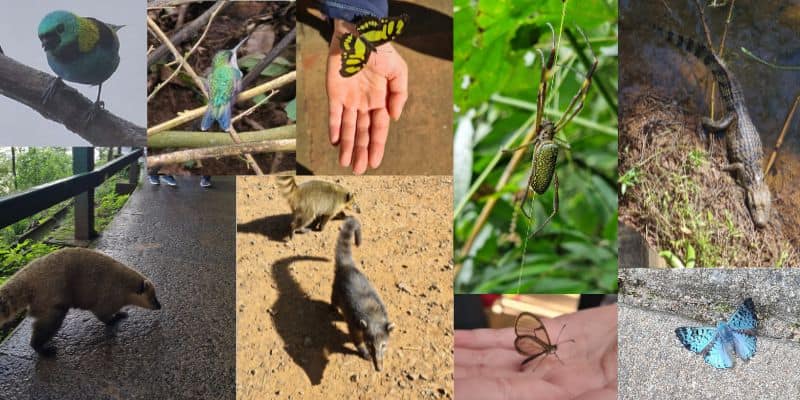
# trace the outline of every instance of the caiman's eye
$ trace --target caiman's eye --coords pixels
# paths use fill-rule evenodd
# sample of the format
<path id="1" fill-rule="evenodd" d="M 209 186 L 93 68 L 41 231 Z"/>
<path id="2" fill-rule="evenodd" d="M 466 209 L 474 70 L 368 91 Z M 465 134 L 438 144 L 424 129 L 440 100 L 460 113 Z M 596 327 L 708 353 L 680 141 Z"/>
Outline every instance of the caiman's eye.
<path id="1" fill-rule="evenodd" d="M 58 33 L 63 33 L 65 29 L 65 28 L 63 24 L 59 24 L 58 26 L 57 24 L 56 31 Z"/>

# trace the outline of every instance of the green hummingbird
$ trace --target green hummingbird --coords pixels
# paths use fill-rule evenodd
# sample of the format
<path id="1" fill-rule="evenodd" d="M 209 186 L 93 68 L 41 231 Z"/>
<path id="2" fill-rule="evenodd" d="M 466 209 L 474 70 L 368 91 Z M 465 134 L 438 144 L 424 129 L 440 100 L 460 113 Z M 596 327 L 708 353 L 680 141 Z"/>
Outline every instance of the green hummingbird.
<path id="1" fill-rule="evenodd" d="M 206 86 L 209 94 L 208 107 L 201 123 L 201 128 L 204 132 L 211 127 L 214 121 L 217 121 L 221 129 L 226 131 L 230 128 L 233 105 L 240 89 L 242 74 L 238 67 L 237 50 L 247 39 L 246 37 L 232 49 L 217 52 L 212 61 L 212 69 L 207 78 Z"/>

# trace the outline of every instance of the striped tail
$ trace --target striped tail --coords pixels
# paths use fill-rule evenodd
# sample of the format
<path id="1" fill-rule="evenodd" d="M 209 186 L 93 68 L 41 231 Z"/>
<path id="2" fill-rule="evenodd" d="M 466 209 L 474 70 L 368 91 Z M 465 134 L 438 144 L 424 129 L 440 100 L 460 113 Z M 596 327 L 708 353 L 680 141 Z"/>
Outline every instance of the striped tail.
<path id="1" fill-rule="evenodd" d="M 738 104 L 744 104 L 744 100 L 740 86 L 723 62 L 715 53 L 702 43 L 661 27 L 654 25 L 655 30 L 670 43 L 682 50 L 694 56 L 705 64 L 710 69 L 720 87 L 720 92 L 728 111 L 735 111 Z"/>
<path id="2" fill-rule="evenodd" d="M 336 247 L 335 258 L 336 268 L 351 268 L 355 267 L 351 252 L 350 242 L 350 238 L 354 236 L 356 246 L 359 246 L 361 242 L 361 229 L 359 221 L 353 217 L 348 217 L 343 225 L 342 225 Z"/>
<path id="3" fill-rule="evenodd" d="M 278 176 L 278 183 L 282 190 L 284 197 L 290 197 L 292 193 L 297 190 L 297 185 L 294 176 Z"/>

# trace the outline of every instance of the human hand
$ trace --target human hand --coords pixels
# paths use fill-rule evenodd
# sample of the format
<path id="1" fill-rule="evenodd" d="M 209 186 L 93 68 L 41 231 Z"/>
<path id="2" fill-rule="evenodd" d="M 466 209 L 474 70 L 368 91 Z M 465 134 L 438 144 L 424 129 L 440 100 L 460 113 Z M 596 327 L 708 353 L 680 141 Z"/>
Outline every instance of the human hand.
<path id="1" fill-rule="evenodd" d="M 330 45 L 327 67 L 327 90 L 329 105 L 329 135 L 331 143 L 339 146 L 339 162 L 341 166 L 351 166 L 355 174 L 365 173 L 368 164 L 371 168 L 377 168 L 381 163 L 388 134 L 390 117 L 395 120 L 399 119 L 408 96 L 407 88 L 408 72 L 406 63 L 390 43 L 382 44 L 371 55 L 366 66 L 357 74 L 347 78 L 340 76 L 341 58 L 340 37 L 346 33 L 354 33 L 354 25 L 338 20 L 334 20 L 334 31 Z"/>
<path id="2" fill-rule="evenodd" d="M 613 305 L 590 309 L 552 319 L 542 319 L 551 341 L 555 341 L 559 331 L 565 325 L 557 352 L 564 365 L 551 355 L 531 361 L 520 371 L 520 364 L 526 357 L 517 353 L 514 347 L 515 334 L 513 328 L 464 331 L 455 331 L 455 384 L 456 398 L 489 400 L 536 399 L 558 400 L 569 399 L 591 400 L 598 399 L 607 400 L 617 399 L 617 306 Z M 575 342 L 568 342 L 572 338 Z"/>

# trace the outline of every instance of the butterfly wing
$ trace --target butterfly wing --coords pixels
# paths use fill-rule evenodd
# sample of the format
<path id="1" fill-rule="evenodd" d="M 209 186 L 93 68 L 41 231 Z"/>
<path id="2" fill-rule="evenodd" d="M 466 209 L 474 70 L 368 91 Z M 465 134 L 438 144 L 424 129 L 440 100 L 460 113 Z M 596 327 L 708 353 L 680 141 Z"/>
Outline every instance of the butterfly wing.
<path id="1" fill-rule="evenodd" d="M 522 355 L 529 356 L 527 359 L 522 362 L 522 366 L 533 360 L 546 353 L 548 353 L 546 347 L 536 338 L 532 336 L 520 336 L 515 339 L 514 345 L 517 352 Z"/>
<path id="2" fill-rule="evenodd" d="M 680 327 L 675 330 L 676 335 L 685 348 L 693 352 L 698 353 L 704 352 L 712 343 L 716 338 L 716 329 L 711 327 Z"/>
<path id="3" fill-rule="evenodd" d="M 549 336 L 541 320 L 531 313 L 523 312 L 517 316 L 515 324 L 515 332 L 518 337 L 523 336 L 529 336 L 534 338 L 545 347 L 552 347 Z"/>
<path id="4" fill-rule="evenodd" d="M 744 360 L 748 360 L 754 356 L 756 351 L 756 337 L 748 334 L 733 331 L 733 341 L 735 350 L 738 355 Z"/>
<path id="5" fill-rule="evenodd" d="M 731 356 L 727 350 L 724 342 L 717 334 L 710 347 L 705 354 L 704 358 L 707 363 L 712 366 L 719 369 L 733 367 L 733 361 Z"/>
<path id="6" fill-rule="evenodd" d="M 408 15 L 404 14 L 396 17 L 379 18 L 371 17 L 364 18 L 356 25 L 356 29 L 359 33 L 359 36 L 370 43 L 374 48 L 385 43 L 396 39 L 405 29 L 408 19 Z"/>
<path id="7" fill-rule="evenodd" d="M 757 327 L 758 320 L 755 311 L 755 307 L 751 298 L 744 299 L 744 301 L 733 315 L 729 318 L 728 324 L 731 328 L 737 331 L 752 331 L 754 332 Z"/>
<path id="8" fill-rule="evenodd" d="M 349 77 L 361 71 L 367 63 L 370 55 L 371 51 L 364 41 L 357 37 L 350 34 L 346 34 L 341 37 L 340 44 L 342 50 L 340 75 L 344 77 Z"/>
<path id="9" fill-rule="evenodd" d="M 755 310 L 754 304 L 751 298 L 746 298 L 734 314 L 729 318 L 728 325 L 733 331 L 733 342 L 736 353 L 744 360 L 748 360 L 754 356 L 756 349 L 756 341 L 755 332 L 757 328 L 758 320 Z"/>

